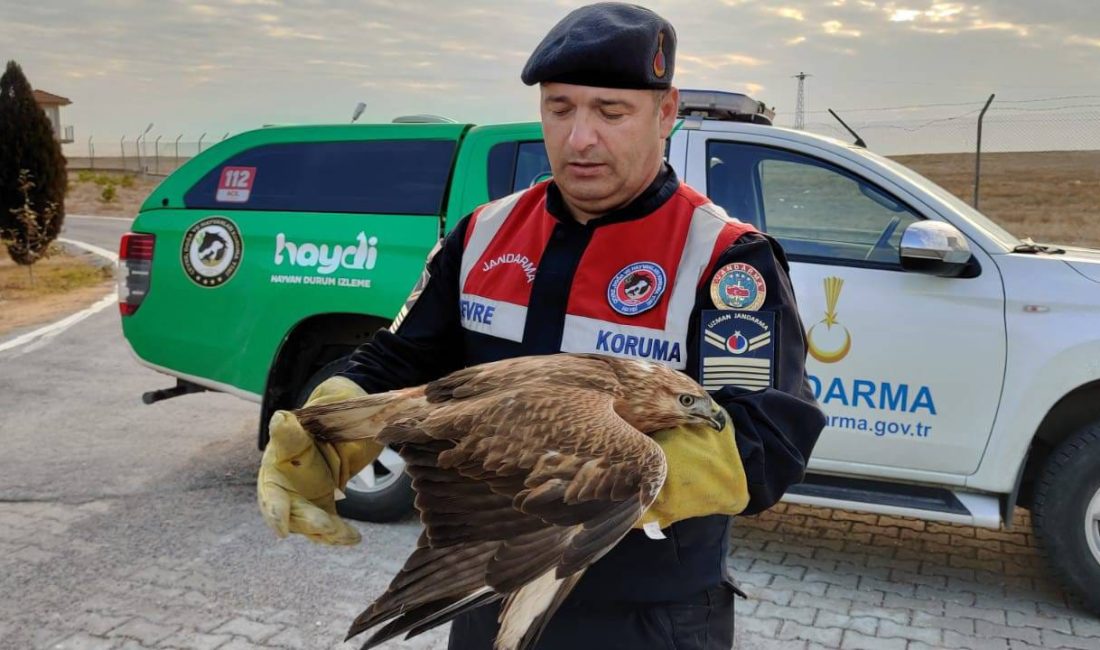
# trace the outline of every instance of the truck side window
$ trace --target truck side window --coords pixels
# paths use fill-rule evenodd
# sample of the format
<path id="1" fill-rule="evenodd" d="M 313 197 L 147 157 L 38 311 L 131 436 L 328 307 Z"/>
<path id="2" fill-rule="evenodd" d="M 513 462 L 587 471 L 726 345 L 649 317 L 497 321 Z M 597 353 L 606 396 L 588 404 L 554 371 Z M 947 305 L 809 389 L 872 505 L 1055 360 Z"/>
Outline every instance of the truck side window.
<path id="1" fill-rule="evenodd" d="M 544 143 L 540 141 L 533 142 L 504 142 L 494 145 L 490 150 L 488 158 L 488 171 L 487 175 L 490 200 L 494 200 L 529 187 L 535 183 L 547 179 L 551 173 Z"/>
<path id="2" fill-rule="evenodd" d="M 189 208 L 310 212 L 440 215 L 455 150 L 455 142 L 448 140 L 379 140 L 370 141 L 310 142 L 267 144 L 240 152 L 214 167 L 185 194 L 184 203 Z M 218 195 L 225 167 L 247 170 L 251 184 L 244 196 L 238 193 L 236 200 L 227 201 Z"/>
<path id="3" fill-rule="evenodd" d="M 906 206 L 865 181 L 845 171 L 813 158 L 771 148 L 712 140 L 708 145 L 709 164 L 707 186 L 711 198 L 733 216 L 752 223 L 778 239 L 790 257 L 807 261 L 848 262 L 896 265 L 900 263 L 900 241 L 904 228 L 921 219 Z"/>
<path id="4" fill-rule="evenodd" d="M 550 166 L 544 143 L 540 142 L 528 142 L 520 143 L 518 148 L 513 183 L 513 192 L 525 189 L 549 177 L 551 173 Z"/>

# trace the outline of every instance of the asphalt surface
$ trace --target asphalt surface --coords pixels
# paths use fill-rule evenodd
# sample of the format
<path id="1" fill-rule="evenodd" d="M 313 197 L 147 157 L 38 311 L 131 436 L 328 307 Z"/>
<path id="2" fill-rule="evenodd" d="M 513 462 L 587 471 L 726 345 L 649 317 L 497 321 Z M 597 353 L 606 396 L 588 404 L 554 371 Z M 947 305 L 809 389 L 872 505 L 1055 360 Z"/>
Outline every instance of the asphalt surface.
<path id="1" fill-rule="evenodd" d="M 144 406 L 139 399 L 143 391 L 174 385 L 174 380 L 137 364 L 120 332 L 118 311 L 107 308 L 48 341 L 0 352 L 0 648 L 115 647 L 90 636 L 105 626 L 125 628 L 118 638 L 157 648 L 177 637 L 178 647 L 215 647 L 214 641 L 249 643 L 284 636 L 285 647 L 354 647 L 339 642 L 355 614 L 380 593 L 415 541 L 419 526 L 412 521 L 386 526 L 359 525 L 365 542 L 354 548 L 319 547 L 303 539 L 277 540 L 257 514 L 254 479 L 260 456 L 255 446 L 258 406 L 224 394 L 201 393 Z M 70 219 L 62 235 L 114 250 L 127 222 Z M 433 648 L 446 631 L 438 631 L 404 647 Z"/>
<path id="2" fill-rule="evenodd" d="M 129 220 L 111 217 L 112 218 L 76 215 L 67 215 L 62 230 L 62 237 L 76 240 L 95 245 L 117 254 L 120 236 L 128 230 Z"/>

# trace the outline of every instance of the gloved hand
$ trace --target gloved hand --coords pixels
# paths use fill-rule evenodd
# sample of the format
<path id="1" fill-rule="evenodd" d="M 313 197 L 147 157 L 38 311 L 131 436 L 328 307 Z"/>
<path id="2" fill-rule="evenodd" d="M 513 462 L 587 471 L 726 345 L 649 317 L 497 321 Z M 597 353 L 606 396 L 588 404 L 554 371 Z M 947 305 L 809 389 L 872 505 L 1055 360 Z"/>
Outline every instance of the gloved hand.
<path id="1" fill-rule="evenodd" d="M 634 528 L 642 528 L 654 522 L 662 529 L 674 523 L 685 519 L 716 514 L 736 515 L 747 507 L 749 500 L 747 480 L 737 446 L 730 417 L 724 413 L 726 425 L 721 431 L 705 426 L 683 426 L 661 431 L 652 436 L 665 452 L 668 471 L 666 480 L 655 501 Z"/>
<path id="2" fill-rule="evenodd" d="M 337 494 L 343 499 L 342 491 L 349 479 L 375 460 L 382 450 L 382 446 L 369 440 L 360 440 L 323 443 L 315 441 L 290 412 L 281 410 L 273 414 L 269 427 L 270 438 L 263 455 L 257 479 L 257 497 L 262 516 L 281 539 L 289 533 L 299 533 L 316 542 L 325 544 L 354 545 L 362 539 L 359 532 L 340 518 L 335 507 Z M 337 402 L 367 394 L 354 382 L 344 377 L 332 377 L 319 385 L 308 398 L 306 406 Z"/>

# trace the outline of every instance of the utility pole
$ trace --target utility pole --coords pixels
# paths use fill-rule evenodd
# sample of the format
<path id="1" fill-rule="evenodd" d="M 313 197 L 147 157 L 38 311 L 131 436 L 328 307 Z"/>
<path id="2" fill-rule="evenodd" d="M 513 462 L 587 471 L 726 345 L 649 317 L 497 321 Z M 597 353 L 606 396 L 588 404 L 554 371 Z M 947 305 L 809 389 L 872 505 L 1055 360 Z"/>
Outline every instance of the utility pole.
<path id="1" fill-rule="evenodd" d="M 804 114 L 804 83 L 806 78 L 813 76 L 800 71 L 800 73 L 791 77 L 798 79 L 798 85 L 795 116 L 795 123 L 794 128 L 798 130 L 804 130 L 805 125 Z"/>

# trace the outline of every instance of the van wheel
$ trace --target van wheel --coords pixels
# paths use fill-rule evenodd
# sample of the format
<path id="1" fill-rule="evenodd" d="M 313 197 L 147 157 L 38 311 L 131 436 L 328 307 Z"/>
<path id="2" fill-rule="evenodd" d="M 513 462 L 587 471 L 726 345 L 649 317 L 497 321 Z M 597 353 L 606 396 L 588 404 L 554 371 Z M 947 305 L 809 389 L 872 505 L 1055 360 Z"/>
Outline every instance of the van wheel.
<path id="1" fill-rule="evenodd" d="M 340 516 L 369 522 L 389 522 L 401 519 L 412 511 L 415 494 L 410 476 L 404 471 L 405 463 L 396 451 L 386 448 L 375 462 L 350 479 L 345 488 L 346 498 L 335 503 Z M 305 383 L 296 396 L 295 405 L 300 406 L 307 402 L 308 397 L 317 386 L 343 368 L 346 358 L 340 358 L 320 367 Z"/>
<path id="2" fill-rule="evenodd" d="M 1080 599 L 1087 609 L 1100 615 L 1100 497 L 1100 420 L 1090 425 L 1065 441 L 1050 455 L 1039 477 L 1032 507 L 1033 525 L 1047 560 L 1061 584 Z"/>

